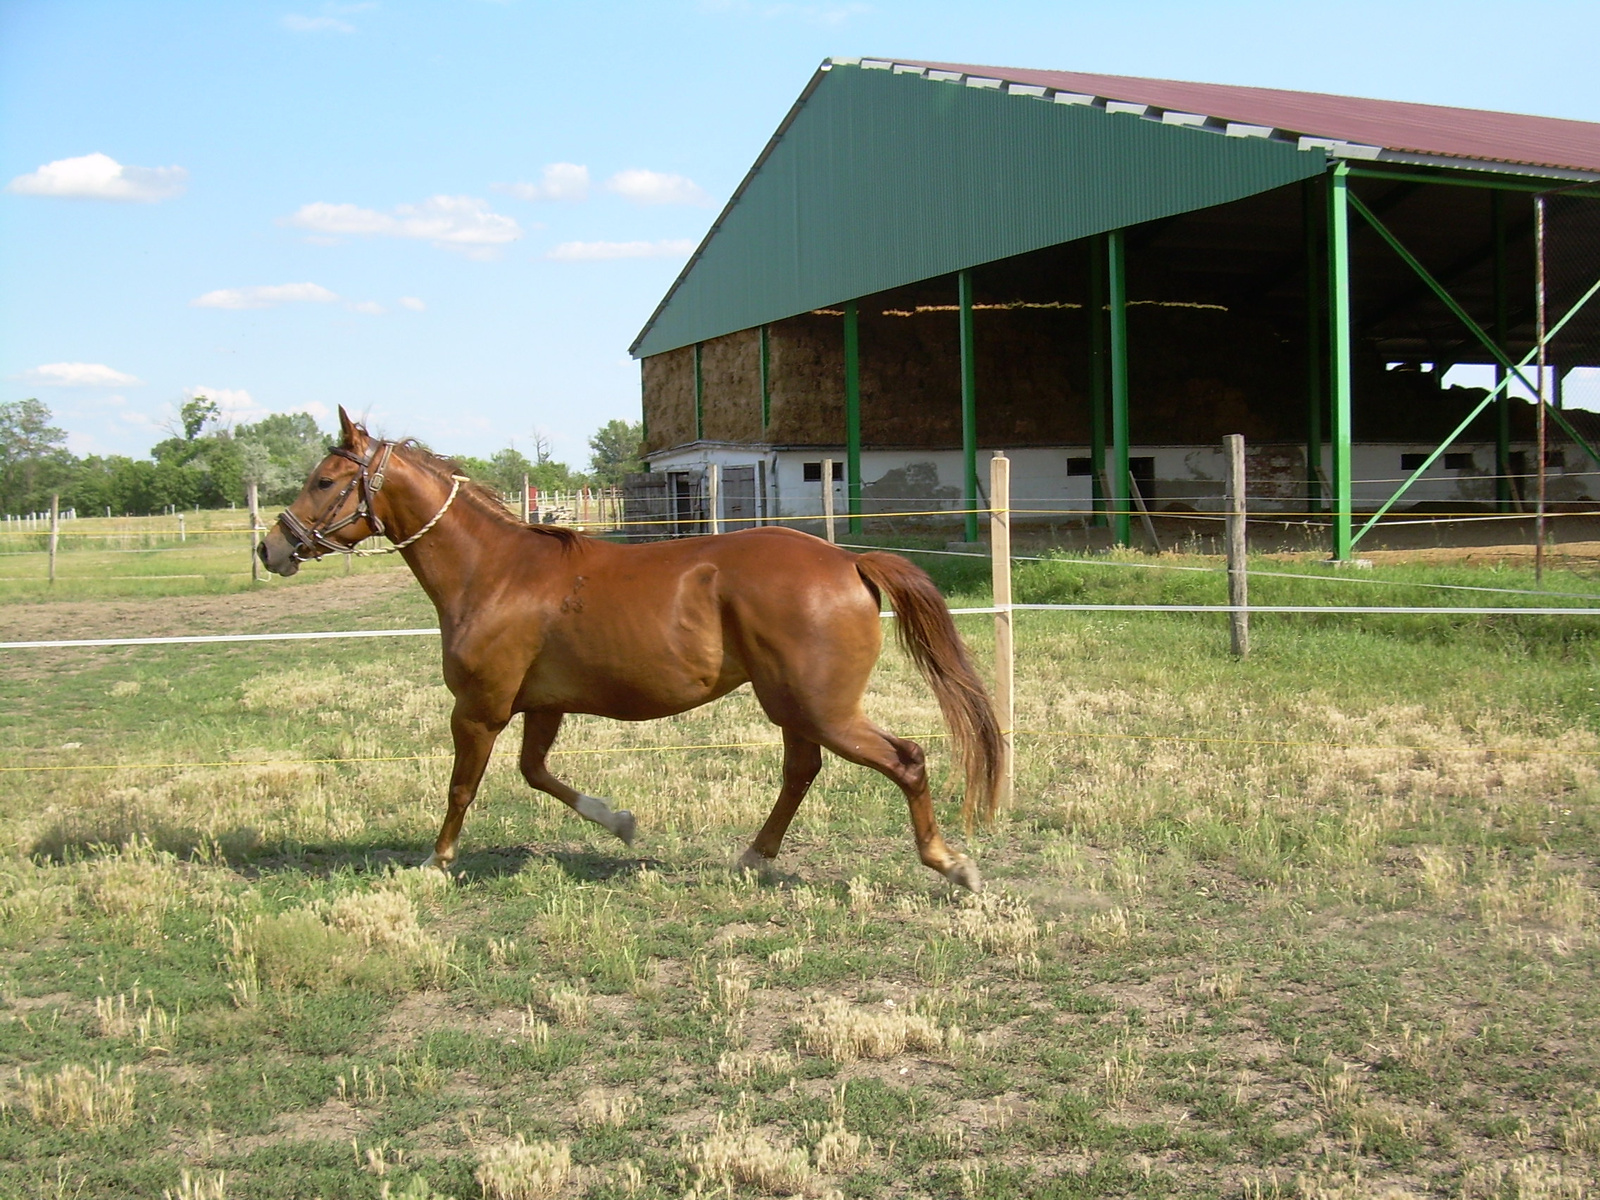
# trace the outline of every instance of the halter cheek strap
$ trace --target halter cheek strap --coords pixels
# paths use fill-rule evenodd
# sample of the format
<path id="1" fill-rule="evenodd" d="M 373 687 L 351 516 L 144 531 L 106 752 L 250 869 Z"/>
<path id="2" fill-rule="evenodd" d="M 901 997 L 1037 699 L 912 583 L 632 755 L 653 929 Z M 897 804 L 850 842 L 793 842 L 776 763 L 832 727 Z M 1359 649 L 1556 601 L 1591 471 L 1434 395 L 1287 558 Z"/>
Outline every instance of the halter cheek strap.
<path id="1" fill-rule="evenodd" d="M 466 476 L 453 475 L 450 493 L 442 506 L 426 524 L 409 538 L 377 551 L 358 551 L 352 546 L 333 541 L 330 535 L 359 521 L 366 520 L 371 534 L 386 535 L 388 529 L 373 508 L 372 499 L 382 488 L 395 443 L 386 441 L 372 444 L 364 458 L 342 446 L 332 448 L 331 453 L 354 462 L 359 469 L 325 511 L 329 515 L 338 514 L 354 490 L 357 495 L 357 504 L 350 513 L 332 520 L 320 519 L 309 526 L 288 509 L 281 513 L 278 520 L 292 546 L 291 559 L 298 562 L 316 559 L 329 552 L 352 554 L 392 553 L 411 545 L 433 528 L 451 507 Z"/>

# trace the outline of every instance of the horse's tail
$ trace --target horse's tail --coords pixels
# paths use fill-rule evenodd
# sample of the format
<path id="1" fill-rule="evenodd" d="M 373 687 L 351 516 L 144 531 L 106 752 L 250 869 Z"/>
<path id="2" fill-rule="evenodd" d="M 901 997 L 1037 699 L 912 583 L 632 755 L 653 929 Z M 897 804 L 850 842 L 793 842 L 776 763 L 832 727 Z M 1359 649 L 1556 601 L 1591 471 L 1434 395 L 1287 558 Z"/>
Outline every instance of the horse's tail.
<path id="1" fill-rule="evenodd" d="M 993 819 L 998 801 L 1003 752 L 1000 728 L 988 693 L 972 665 L 941 594 L 926 572 L 899 555 L 874 551 L 856 556 L 857 573 L 874 589 L 887 597 L 895 614 L 900 643 L 932 687 L 965 769 L 966 784 L 962 812 L 969 833 L 979 815 L 985 823 Z"/>

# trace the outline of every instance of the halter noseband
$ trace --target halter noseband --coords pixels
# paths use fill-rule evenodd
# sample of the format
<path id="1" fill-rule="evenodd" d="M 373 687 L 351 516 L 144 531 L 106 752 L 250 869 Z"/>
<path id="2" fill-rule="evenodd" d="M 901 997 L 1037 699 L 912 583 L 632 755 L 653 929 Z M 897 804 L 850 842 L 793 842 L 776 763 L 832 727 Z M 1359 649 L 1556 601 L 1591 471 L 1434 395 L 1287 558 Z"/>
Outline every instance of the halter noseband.
<path id="1" fill-rule="evenodd" d="M 383 535 L 387 529 L 372 507 L 372 497 L 383 488 L 384 476 L 396 443 L 384 441 L 372 444 L 364 458 L 342 446 L 331 447 L 330 453 L 348 459 L 357 465 L 358 471 L 324 512 L 337 515 L 353 491 L 357 491 L 357 504 L 349 514 L 326 523 L 321 519 L 308 526 L 288 508 L 277 517 L 292 547 L 291 560 L 301 562 L 321 558 L 326 552 L 351 553 L 353 548 L 331 540 L 330 535 L 361 520 L 366 520 L 373 535 Z"/>

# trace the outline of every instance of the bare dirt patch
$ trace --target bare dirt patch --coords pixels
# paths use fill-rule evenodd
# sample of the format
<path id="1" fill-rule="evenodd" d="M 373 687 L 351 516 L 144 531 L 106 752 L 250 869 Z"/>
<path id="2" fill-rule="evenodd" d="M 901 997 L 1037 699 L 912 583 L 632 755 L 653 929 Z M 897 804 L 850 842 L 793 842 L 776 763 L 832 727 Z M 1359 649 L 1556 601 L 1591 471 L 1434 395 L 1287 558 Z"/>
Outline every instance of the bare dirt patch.
<path id="1" fill-rule="evenodd" d="M 329 627 L 326 622 L 337 614 L 356 612 L 414 586 L 411 574 L 403 566 L 389 571 L 371 572 L 296 585 L 267 585 L 258 591 L 227 595 L 67 601 L 57 603 L 15 604 L 0 607 L 0 634 L 6 641 L 112 637 L 154 637 L 227 633 L 256 633 L 305 629 L 309 619 L 314 626 Z"/>

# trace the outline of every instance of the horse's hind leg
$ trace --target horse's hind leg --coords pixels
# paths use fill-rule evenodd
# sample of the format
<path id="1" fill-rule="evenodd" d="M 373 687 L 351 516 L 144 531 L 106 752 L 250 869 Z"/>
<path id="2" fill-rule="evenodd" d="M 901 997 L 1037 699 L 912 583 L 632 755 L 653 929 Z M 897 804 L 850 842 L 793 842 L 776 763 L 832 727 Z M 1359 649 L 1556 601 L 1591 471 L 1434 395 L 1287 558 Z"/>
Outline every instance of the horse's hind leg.
<path id="1" fill-rule="evenodd" d="M 819 745 L 785 728 L 783 734 L 785 751 L 781 789 L 775 806 L 750 846 L 739 859 L 739 866 L 748 869 L 758 869 L 775 858 L 794 815 L 821 767 L 821 749 Z"/>
<path id="2" fill-rule="evenodd" d="M 558 733 L 564 714 L 559 712 L 530 712 L 525 715 L 524 736 L 520 759 L 520 770 L 530 786 L 557 798 L 582 817 L 603 827 L 631 846 L 635 831 L 635 818 L 630 811 L 612 809 L 606 801 L 580 793 L 551 774 L 546 765 L 547 754 Z"/>
<path id="3" fill-rule="evenodd" d="M 820 739 L 826 747 L 847 760 L 878 770 L 897 784 L 906 797 L 913 833 L 921 861 L 953 883 L 975 892 L 981 889 L 981 881 L 977 867 L 967 856 L 951 850 L 943 838 L 934 815 L 923 750 L 917 743 L 894 736 L 862 716 L 858 715 L 823 732 Z"/>

